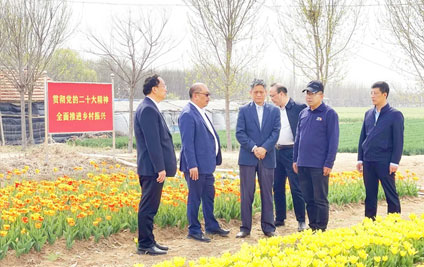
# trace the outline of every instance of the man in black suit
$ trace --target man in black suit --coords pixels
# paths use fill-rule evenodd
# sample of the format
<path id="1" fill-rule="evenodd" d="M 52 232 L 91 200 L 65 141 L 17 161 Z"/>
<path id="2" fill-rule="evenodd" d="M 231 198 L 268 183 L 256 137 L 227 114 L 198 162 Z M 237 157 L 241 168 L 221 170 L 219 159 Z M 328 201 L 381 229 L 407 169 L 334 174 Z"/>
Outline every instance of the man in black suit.
<path id="1" fill-rule="evenodd" d="M 137 253 L 154 255 L 167 253 L 168 248 L 160 245 L 155 241 L 153 233 L 153 221 L 159 207 L 163 185 L 165 178 L 174 176 L 176 172 L 176 158 L 171 134 L 158 108 L 158 103 L 165 99 L 167 91 L 165 83 L 163 79 L 157 75 L 153 75 L 145 80 L 143 88 L 143 92 L 146 97 L 136 110 L 134 131 L 137 145 L 137 171 L 142 191 L 142 197 L 139 205 L 138 218 L 138 226 L 139 232 Z"/>
<path id="2" fill-rule="evenodd" d="M 302 231 L 306 229 L 305 216 L 305 202 L 302 195 L 297 174 L 293 170 L 293 147 L 296 134 L 297 125 L 300 111 L 307 107 L 306 105 L 297 103 L 287 95 L 287 88 L 280 84 L 274 83 L 270 87 L 269 95 L 274 104 L 280 109 L 281 127 L 279 137 L 276 146 L 276 159 L 277 167 L 275 168 L 273 189 L 274 191 L 275 215 L 275 226 L 283 226 L 286 218 L 286 181 L 288 176 L 296 219 L 298 222 L 298 231 Z"/>

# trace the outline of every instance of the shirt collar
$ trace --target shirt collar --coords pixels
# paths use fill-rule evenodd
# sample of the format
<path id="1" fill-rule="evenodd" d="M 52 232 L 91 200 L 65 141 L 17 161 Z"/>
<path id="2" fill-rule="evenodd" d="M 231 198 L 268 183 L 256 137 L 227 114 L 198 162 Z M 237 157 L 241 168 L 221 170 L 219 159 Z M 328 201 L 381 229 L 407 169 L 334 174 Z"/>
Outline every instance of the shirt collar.
<path id="1" fill-rule="evenodd" d="M 253 102 L 258 110 L 259 107 L 259 109 L 264 108 L 265 104 L 265 102 L 262 106 L 255 104 L 257 103 Z"/>
<path id="2" fill-rule="evenodd" d="M 321 112 L 325 110 L 326 106 L 326 105 L 323 101 L 320 106 L 319 106 L 314 110 L 312 111 L 309 106 L 308 109 L 309 107 L 309 111 L 313 112 L 318 111 L 316 112 Z"/>
<path id="3" fill-rule="evenodd" d="M 160 110 L 159 107 L 159 103 L 154 100 L 154 99 L 149 96 L 146 96 L 146 98 L 148 98 L 154 103 L 158 110 Z"/>
<path id="4" fill-rule="evenodd" d="M 189 103 L 193 105 L 199 112 L 201 114 L 205 114 L 205 110 L 196 105 L 195 103 L 190 100 L 189 99 Z"/>

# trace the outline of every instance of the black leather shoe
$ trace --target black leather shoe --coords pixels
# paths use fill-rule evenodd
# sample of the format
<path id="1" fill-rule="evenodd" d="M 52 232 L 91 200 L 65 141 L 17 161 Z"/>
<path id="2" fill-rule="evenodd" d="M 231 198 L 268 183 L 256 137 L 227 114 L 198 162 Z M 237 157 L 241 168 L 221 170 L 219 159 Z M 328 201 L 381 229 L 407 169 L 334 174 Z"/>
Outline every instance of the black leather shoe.
<path id="1" fill-rule="evenodd" d="M 229 230 L 221 229 L 223 228 L 218 228 L 218 229 L 211 231 L 206 231 L 206 234 L 209 235 L 218 235 L 222 237 L 227 237 L 230 232 Z"/>
<path id="2" fill-rule="evenodd" d="M 264 232 L 265 236 L 270 237 L 271 237 L 275 236 L 275 232 Z"/>
<path id="3" fill-rule="evenodd" d="M 158 255 L 162 255 L 167 253 L 167 251 L 159 249 L 155 244 L 153 247 L 147 248 L 142 248 L 138 247 L 137 252 L 137 254 L 141 254 Z"/>
<path id="4" fill-rule="evenodd" d="M 280 221 L 276 220 L 274 223 L 274 225 L 277 227 L 282 226 L 286 225 L 285 224 L 284 220 Z"/>
<path id="5" fill-rule="evenodd" d="M 155 243 L 155 246 L 160 249 L 166 251 L 168 251 L 169 248 L 166 246 L 161 245 L 157 243 Z"/>
<path id="6" fill-rule="evenodd" d="M 198 241 L 205 242 L 207 243 L 211 241 L 211 239 L 207 237 L 202 233 L 200 234 L 188 234 L 187 237 L 189 239 L 193 239 Z"/>
<path id="7" fill-rule="evenodd" d="M 239 231 L 241 232 L 237 233 L 236 238 L 244 238 L 250 235 L 250 232 Z"/>

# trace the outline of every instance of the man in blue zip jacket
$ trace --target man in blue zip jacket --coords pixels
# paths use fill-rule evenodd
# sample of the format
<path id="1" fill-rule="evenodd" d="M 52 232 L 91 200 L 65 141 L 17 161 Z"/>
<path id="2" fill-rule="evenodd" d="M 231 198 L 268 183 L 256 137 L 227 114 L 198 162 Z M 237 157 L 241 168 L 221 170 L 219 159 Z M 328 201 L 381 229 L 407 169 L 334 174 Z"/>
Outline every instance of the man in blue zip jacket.
<path id="1" fill-rule="evenodd" d="M 339 136 L 339 129 L 338 116 L 334 109 L 323 103 L 324 91 L 323 84 L 319 81 L 311 81 L 303 91 L 306 92 L 306 101 L 309 107 L 302 110 L 299 115 L 299 119 L 293 152 L 293 169 L 298 175 L 301 189 L 306 205 L 310 228 L 314 231 L 318 230 L 325 231 L 327 227 L 329 215 L 328 189 L 329 176 L 333 166 L 338 148 Z"/>
<path id="2" fill-rule="evenodd" d="M 373 84 L 371 88 L 371 97 L 374 107 L 367 111 L 365 115 L 358 146 L 358 160 L 357 167 L 358 171 L 363 171 L 363 178 L 366 191 L 365 208 L 365 216 L 374 220 L 377 212 L 377 199 L 379 180 L 383 188 L 388 206 L 388 213 L 401 213 L 401 208 L 399 198 L 395 184 L 395 174 L 402 155 L 404 138 L 404 118 L 401 112 L 391 107 L 387 102 L 387 98 L 389 94 L 389 85 L 385 82 L 380 81 Z"/>

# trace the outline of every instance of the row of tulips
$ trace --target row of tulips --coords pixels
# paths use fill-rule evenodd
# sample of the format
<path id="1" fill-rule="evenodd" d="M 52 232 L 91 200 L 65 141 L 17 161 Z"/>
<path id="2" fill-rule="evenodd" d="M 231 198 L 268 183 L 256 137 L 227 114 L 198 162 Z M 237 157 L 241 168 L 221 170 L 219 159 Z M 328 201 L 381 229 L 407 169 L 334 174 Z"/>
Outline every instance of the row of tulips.
<path id="1" fill-rule="evenodd" d="M 112 234 L 124 229 L 128 229 L 132 232 L 137 231 L 137 219 L 138 205 L 141 194 L 137 175 L 133 171 L 117 165 L 109 165 L 102 163 L 91 162 L 88 168 L 74 167 L 75 175 L 86 173 L 86 177 L 77 179 L 63 175 L 54 180 L 42 180 L 38 181 L 25 179 L 27 174 L 37 175 L 33 171 L 27 168 L 7 172 L 1 180 L 5 185 L 0 188 L 0 259 L 4 257 L 9 249 L 15 250 L 17 256 L 27 252 L 32 248 L 38 251 L 47 243 L 52 244 L 59 238 L 64 238 L 70 249 L 76 240 L 89 239 L 92 235 L 97 242 L 102 237 L 106 238 Z M 174 226 L 183 228 L 187 226 L 186 205 L 188 191 L 182 174 L 178 173 L 176 177 L 167 179 L 163 189 L 162 202 L 158 213 L 154 220 L 159 227 Z M 216 184 L 215 213 L 217 217 L 227 220 L 240 218 L 240 205 L 239 180 L 236 172 L 216 172 Z M 360 174 L 356 172 L 333 173 L 330 180 L 329 198 L 331 203 L 341 204 L 361 201 L 364 197 L 363 183 Z M 397 185 L 401 196 L 416 196 L 418 191 L 416 184 L 416 175 L 407 171 L 406 175 L 398 175 Z M 256 196 L 254 204 L 254 211 L 260 211 L 260 198 Z M 288 206 L 292 209 L 292 201 L 288 193 Z"/>
<path id="2" fill-rule="evenodd" d="M 370 266 L 413 266 L 418 262 L 424 262 L 424 213 L 419 217 L 414 214 L 409 214 L 410 220 L 403 220 L 399 214 L 391 214 L 385 218 L 377 217 L 376 222 L 366 219 L 361 223 L 351 227 L 313 233 L 310 229 L 305 232 L 259 240 L 255 246 L 244 243 L 239 251 L 233 254 L 225 253 L 221 256 L 208 258 L 202 257 L 195 261 L 188 261 L 184 258 L 178 257 L 154 265 L 154 267 L 177 267 L 188 266 L 192 267 L 201 266 L 213 267 L 222 266 L 259 266 L 264 267 L 271 266 L 275 267 L 292 266 L 355 266 L 359 267 Z M 143 266 L 143 264 L 136 264 L 133 266 Z"/>

